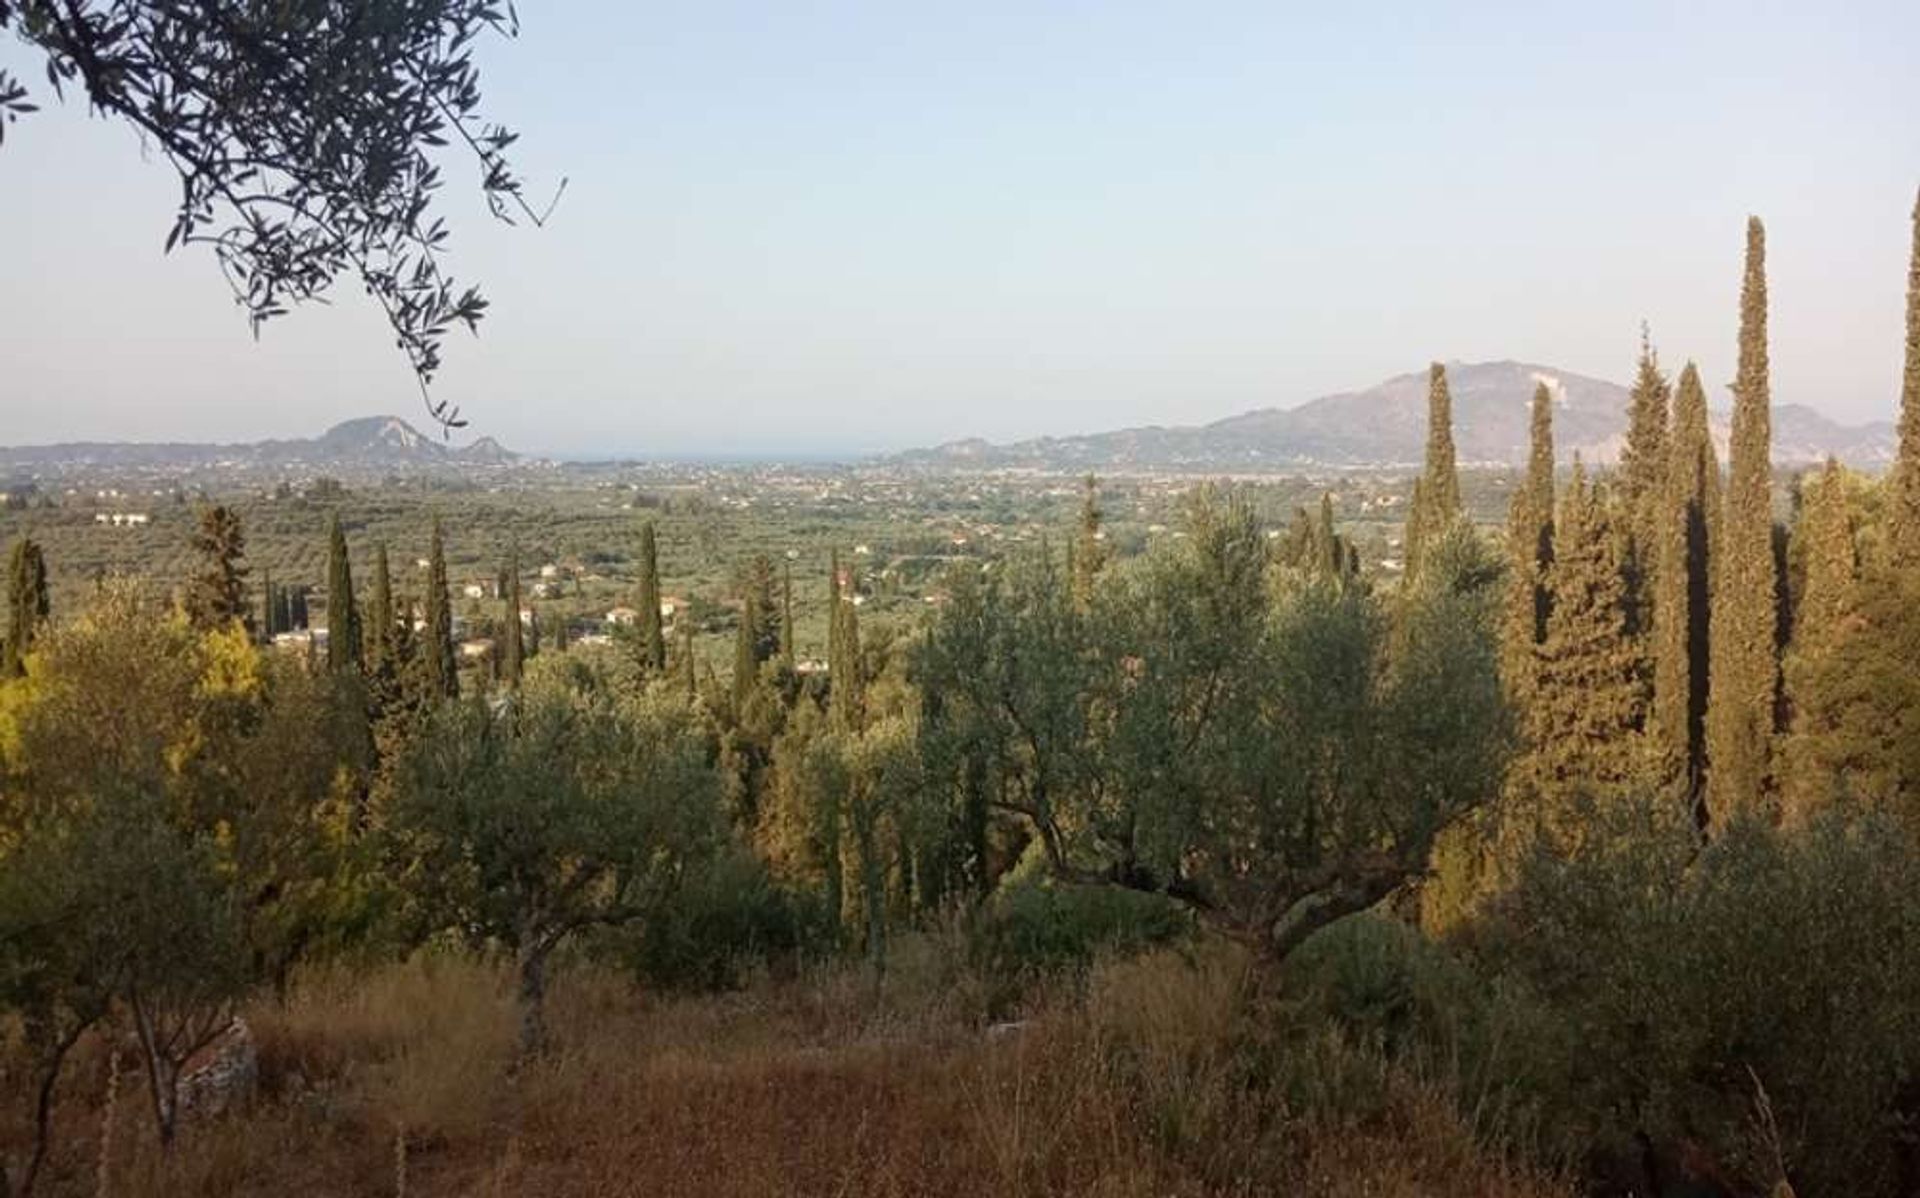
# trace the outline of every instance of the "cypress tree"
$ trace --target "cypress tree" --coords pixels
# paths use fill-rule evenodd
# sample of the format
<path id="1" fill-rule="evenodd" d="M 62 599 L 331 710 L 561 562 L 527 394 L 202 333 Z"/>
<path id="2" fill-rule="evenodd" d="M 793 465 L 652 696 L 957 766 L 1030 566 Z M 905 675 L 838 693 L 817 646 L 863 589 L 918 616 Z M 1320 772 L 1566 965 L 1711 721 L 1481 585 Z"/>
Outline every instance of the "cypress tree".
<path id="1" fill-rule="evenodd" d="M 1524 480 L 1510 501 L 1508 527 L 1509 570 L 1502 648 L 1502 673 L 1511 700 L 1523 711 L 1534 693 L 1538 649 L 1546 636 L 1551 594 L 1548 583 L 1554 556 L 1554 459 L 1551 394 L 1544 383 L 1537 385 L 1531 404 L 1529 459 Z"/>
<path id="2" fill-rule="evenodd" d="M 760 666 L 779 651 L 781 632 L 774 604 L 771 562 L 763 555 L 757 555 L 747 563 L 740 580 L 741 610 L 736 635 L 733 685 L 737 712 L 742 709 L 753 688 L 758 684 Z"/>
<path id="3" fill-rule="evenodd" d="M 503 576 L 502 598 L 503 602 L 503 629 L 499 644 L 498 664 L 501 681 L 510 689 L 518 690 L 523 677 L 524 648 L 521 614 L 520 575 L 517 547 L 511 551 Z"/>
<path id="4" fill-rule="evenodd" d="M 223 628 L 236 621 L 250 626 L 252 617 L 247 597 L 244 529 L 238 515 L 222 504 L 201 509 L 199 527 L 191 543 L 202 565 L 189 584 L 185 604 L 188 615 L 195 627 L 205 630 Z"/>
<path id="5" fill-rule="evenodd" d="M 1668 466 L 1667 440 L 1671 386 L 1659 367 L 1657 355 L 1643 326 L 1641 350 L 1630 398 L 1628 428 L 1620 459 L 1619 496 L 1626 514 L 1626 563 L 1629 591 L 1629 614 L 1636 636 L 1643 633 L 1652 625 L 1654 579 L 1657 573 L 1658 529 L 1664 498 L 1663 480 Z"/>
<path id="6" fill-rule="evenodd" d="M 756 554 L 748 563 L 743 586 L 755 610 L 753 655 L 756 665 L 772 660 L 780 653 L 783 630 L 772 561 L 765 554 Z"/>
<path id="7" fill-rule="evenodd" d="M 857 610 L 852 593 L 843 593 L 836 577 L 834 609 L 837 632 L 832 638 L 834 655 L 829 665 L 830 692 L 829 711 L 831 726 L 841 733 L 858 733 L 863 723 L 864 701 Z"/>
<path id="8" fill-rule="evenodd" d="M 679 667 L 681 671 L 687 701 L 691 704 L 697 703 L 699 698 L 698 687 L 697 667 L 694 649 L 694 639 L 693 620 L 683 617 L 678 622 L 680 637 Z"/>
<path id="9" fill-rule="evenodd" d="M 1429 425 L 1423 472 L 1415 487 L 1405 537 L 1407 574 L 1411 576 L 1420 572 L 1425 546 L 1436 542 L 1461 515 L 1462 509 L 1452 425 L 1450 392 L 1444 366 L 1436 361 L 1429 366 Z"/>
<path id="10" fill-rule="evenodd" d="M 1858 598 L 1855 523 L 1846 474 L 1831 457 L 1817 479 L 1804 492 L 1804 504 L 1794 530 L 1794 557 L 1803 563 L 1804 572 L 1792 645 L 1784 662 L 1784 681 L 1791 714 L 1788 734 L 1783 745 L 1783 797 L 1790 813 L 1809 814 L 1834 792 L 1834 772 L 1824 747 L 1839 719 L 1842 700 L 1828 666 L 1838 646 L 1853 632 L 1851 625 Z"/>
<path id="11" fill-rule="evenodd" d="M 791 567 L 790 562 L 785 562 L 782 569 L 781 600 L 780 657 L 782 665 L 791 671 L 795 664 L 795 654 Z"/>
<path id="12" fill-rule="evenodd" d="M 262 641 L 269 644 L 281 629 L 277 621 L 276 601 L 277 589 L 269 569 L 263 569 L 262 580 Z"/>
<path id="13" fill-rule="evenodd" d="M 24 536 L 14 543 L 9 557 L 8 586 L 9 625 L 4 645 L 0 645 L 0 679 L 21 677 L 25 670 L 24 660 L 50 614 L 49 592 L 43 549 L 29 536 Z"/>
<path id="14" fill-rule="evenodd" d="M 348 549 L 337 511 L 332 517 L 329 534 L 329 560 L 327 604 L 328 638 L 327 658 L 329 667 L 336 671 L 359 670 L 363 663 L 360 620 L 354 596 Z"/>
<path id="15" fill-rule="evenodd" d="M 1711 566 L 1721 503 L 1720 467 L 1709 429 L 1706 397 L 1696 365 L 1689 361 L 1679 377 L 1668 446 L 1669 458 L 1658 530 L 1656 583 L 1654 591 L 1654 689 L 1651 724 L 1670 779 L 1677 785 L 1684 809 L 1704 828 L 1703 788 L 1706 760 L 1704 728 L 1708 703 Z"/>
<path id="16" fill-rule="evenodd" d="M 1537 692 L 1528 710 L 1533 775 L 1552 822 L 1567 836 L 1578 833 L 1567 821 L 1569 799 L 1618 794 L 1639 779 L 1642 759 L 1637 727 L 1644 685 L 1629 637 L 1625 566 L 1616 512 L 1598 487 L 1589 485 L 1583 466 L 1576 460 L 1573 478 L 1554 522 L 1553 560 L 1548 572 L 1551 603 L 1538 656 Z"/>
<path id="17" fill-rule="evenodd" d="M 1097 578 L 1105 563 L 1104 546 L 1101 539 L 1101 525 L 1103 514 L 1098 504 L 1098 480 L 1091 472 L 1083 481 L 1083 498 L 1075 538 L 1072 544 L 1070 583 L 1075 604 L 1083 613 L 1090 608 Z"/>
<path id="18" fill-rule="evenodd" d="M 376 545 L 373 584 L 367 616 L 369 626 L 364 640 L 369 676 L 377 675 L 389 678 L 397 675 L 400 655 L 396 643 L 398 624 L 391 583 L 389 559 L 386 543 L 382 541 Z"/>
<path id="19" fill-rule="evenodd" d="M 642 525 L 640 541 L 636 603 L 638 610 L 637 647 L 643 669 L 651 674 L 664 670 L 666 663 L 666 653 L 661 612 L 661 596 L 658 571 L 656 528 L 651 520 Z"/>
<path id="20" fill-rule="evenodd" d="M 838 644 L 841 629 L 840 610 L 840 601 L 842 593 L 842 580 L 839 551 L 835 549 L 830 554 L 829 589 L 827 600 L 828 617 L 827 646 L 827 659 L 829 674 L 839 660 Z"/>
<path id="21" fill-rule="evenodd" d="M 452 616 L 440 519 L 436 516 L 433 521 L 430 545 L 426 601 L 424 660 L 429 694 L 436 699 L 457 697 L 459 693 L 457 661 L 453 639 Z"/>
<path id="22" fill-rule="evenodd" d="M 1920 195 L 1915 198 L 1907 296 L 1903 377 L 1897 458 L 1888 479 L 1890 556 L 1895 569 L 1920 571 Z"/>
<path id="23" fill-rule="evenodd" d="M 1767 802 L 1778 687 L 1777 632 L 1779 624 L 1771 506 L 1770 407 L 1764 229 L 1758 218 L 1749 218 L 1728 483 L 1721 535 L 1714 566 L 1709 709 L 1707 721 L 1709 818 L 1718 826 L 1739 810 L 1755 808 Z"/>

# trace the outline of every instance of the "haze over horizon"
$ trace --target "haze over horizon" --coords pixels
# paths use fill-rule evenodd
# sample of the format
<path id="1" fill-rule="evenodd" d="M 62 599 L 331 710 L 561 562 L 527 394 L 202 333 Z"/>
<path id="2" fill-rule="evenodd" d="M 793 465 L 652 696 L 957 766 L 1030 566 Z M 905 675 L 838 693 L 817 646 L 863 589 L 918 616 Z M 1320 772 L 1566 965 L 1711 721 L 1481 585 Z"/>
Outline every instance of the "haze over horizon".
<path id="1" fill-rule="evenodd" d="M 1210 420 L 1362 387 L 1439 360 L 1517 359 L 1625 382 L 1644 318 L 1671 367 L 1696 357 L 1719 403 L 1732 372 L 1744 216 L 1757 212 L 1769 226 L 1774 396 L 1852 423 L 1892 418 L 1897 397 L 1909 218 L 1920 176 L 1920 81 L 1905 52 L 1920 36 L 1920 11 L 1894 3 L 1756 12 L 1737 4 L 1615 6 L 1608 29 L 1526 6 L 1489 6 L 1463 18 L 1413 5 L 1296 17 L 1245 4 L 1192 13 L 1146 4 L 1047 11 L 998 3 L 943 15 L 844 5 L 806 12 L 730 4 L 670 10 L 592 2 L 528 12 L 522 38 L 482 49 L 486 110 L 524 134 L 515 158 L 536 197 L 567 175 L 572 184 L 547 230 L 502 228 L 484 215 L 469 162 L 448 157 L 449 268 L 494 303 L 478 339 L 452 338 L 436 394 L 462 405 L 476 435 L 556 455 L 842 453 Z M 170 171 L 73 94 L 12 126 L 0 151 L 0 222 L 10 239 L 0 306 L 0 443 L 106 440 L 242 441 L 312 435 L 340 420 L 381 412 L 426 423 L 412 377 L 374 306 L 351 287 L 269 325 L 256 345 L 205 250 L 160 254 L 178 187 Z M 0 42 L 0 64 L 38 81 L 34 54 Z"/>

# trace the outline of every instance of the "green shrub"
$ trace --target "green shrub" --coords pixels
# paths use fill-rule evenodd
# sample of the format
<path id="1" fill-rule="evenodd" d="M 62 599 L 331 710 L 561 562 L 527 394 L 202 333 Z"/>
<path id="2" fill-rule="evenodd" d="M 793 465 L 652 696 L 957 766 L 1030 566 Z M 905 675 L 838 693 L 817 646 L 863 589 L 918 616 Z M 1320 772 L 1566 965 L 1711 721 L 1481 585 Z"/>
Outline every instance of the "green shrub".
<path id="1" fill-rule="evenodd" d="M 1070 886 L 1022 876 L 1003 886 L 975 917 L 970 928 L 970 948 L 976 966 L 984 975 L 1016 982 L 1065 971 L 1082 971 L 1102 954 L 1128 955 L 1190 935 L 1193 921 L 1181 906 L 1160 896 L 1101 886 Z"/>
<path id="2" fill-rule="evenodd" d="M 793 964 L 831 950 L 833 924 L 816 894 L 784 888 L 771 878 L 762 862 L 743 850 L 722 856 L 696 878 L 690 879 L 659 916 L 639 926 L 608 934 L 613 955 L 642 981 L 658 989 L 688 992 L 715 991 L 738 987 L 754 970 Z"/>
<path id="3" fill-rule="evenodd" d="M 1762 1191 L 1785 1175 L 1803 1195 L 1898 1193 L 1904 1131 L 1916 1114 L 1912 1080 L 1920 1055 L 1920 906 L 1914 846 L 1889 819 L 1832 815 L 1794 832 L 1747 823 L 1728 828 L 1698 856 L 1689 836 L 1625 815 L 1575 861 L 1540 858 L 1524 868 L 1514 891 L 1495 905 L 1478 937 L 1476 955 L 1488 975 L 1525 989 L 1552 1012 L 1562 1035 L 1532 1041 L 1534 1074 L 1560 1143 L 1638 1158 L 1642 1146 L 1697 1145 L 1725 1172 Z"/>

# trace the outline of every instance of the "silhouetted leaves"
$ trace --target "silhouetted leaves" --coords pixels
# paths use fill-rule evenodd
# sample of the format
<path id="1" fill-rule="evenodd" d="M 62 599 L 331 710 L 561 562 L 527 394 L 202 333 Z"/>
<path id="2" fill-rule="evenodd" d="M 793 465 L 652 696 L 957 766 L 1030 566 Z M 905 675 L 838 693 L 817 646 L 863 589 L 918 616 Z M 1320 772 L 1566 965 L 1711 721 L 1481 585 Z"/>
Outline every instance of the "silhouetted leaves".
<path id="1" fill-rule="evenodd" d="M 340 276 L 355 276 L 382 307 L 419 380 L 429 412 L 447 429 L 464 426 L 457 407 L 428 394 L 449 328 L 476 326 L 488 306 L 476 288 L 459 286 L 441 268 L 446 229 L 427 212 L 443 181 L 428 152 L 455 143 L 476 155 L 490 211 L 510 223 L 514 211 L 538 225 L 547 215 L 529 206 L 504 154 L 517 137 L 503 126 L 479 121 L 480 92 L 470 47 L 480 32 L 517 33 L 514 11 L 480 0 L 302 0 L 205 4 L 166 0 L 21 0 L 0 4 L 0 25 L 48 54 L 48 83 L 58 96 L 66 81 L 81 80 L 94 110 L 126 120 L 176 168 L 182 197 L 164 246 L 210 245 L 254 331 L 299 303 L 322 298 Z M 33 107 L 21 82 L 0 71 L 0 129 Z"/>

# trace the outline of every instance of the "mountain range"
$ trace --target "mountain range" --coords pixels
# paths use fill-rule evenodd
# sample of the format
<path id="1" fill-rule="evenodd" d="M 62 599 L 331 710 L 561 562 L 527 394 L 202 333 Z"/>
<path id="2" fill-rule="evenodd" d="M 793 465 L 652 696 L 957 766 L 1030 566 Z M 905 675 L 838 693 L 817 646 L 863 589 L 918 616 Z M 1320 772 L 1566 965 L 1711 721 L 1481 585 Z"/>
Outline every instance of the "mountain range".
<path id="1" fill-rule="evenodd" d="M 902 465 L 965 470 L 1015 469 L 1120 471 L 1141 470 L 1247 473 L 1316 468 L 1353 469 L 1418 465 L 1424 455 L 1429 381 L 1425 370 L 1397 376 L 1370 388 L 1325 396 L 1290 408 L 1265 408 L 1198 426 L 1149 426 L 1071 437 L 1047 437 L 999 445 L 975 438 L 895 455 L 889 461 Z M 1622 385 L 1555 368 L 1513 361 L 1447 364 L 1457 453 L 1462 464 L 1522 466 L 1528 453 L 1530 400 L 1538 384 L 1545 383 L 1551 391 L 1557 456 L 1604 464 L 1616 459 L 1624 439 L 1629 392 Z M 1835 456 L 1856 467 L 1873 470 L 1891 461 L 1897 439 L 1892 422 L 1846 426 L 1800 404 L 1776 406 L 1773 416 L 1773 457 L 1779 466 L 1804 466 Z M 1723 411 L 1712 416 L 1712 432 L 1725 459 L 1728 419 Z"/>
<path id="2" fill-rule="evenodd" d="M 507 465 L 519 458 L 490 437 L 482 437 L 460 448 L 423 433 L 398 416 L 376 416 L 344 421 L 315 438 L 274 440 L 235 444 L 108 442 L 79 442 L 15 448 L 0 447 L 0 469 L 33 469 L 54 466 L 192 470 L 214 468 L 310 467 L 319 468 L 418 468 Z"/>

